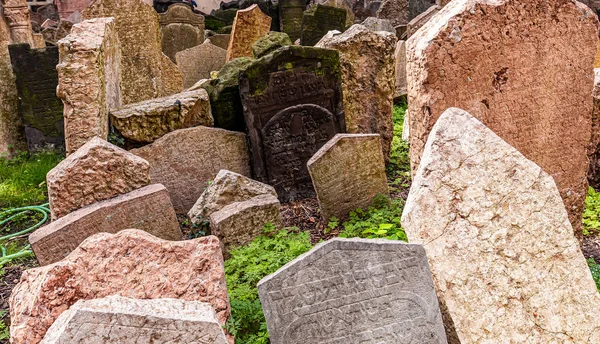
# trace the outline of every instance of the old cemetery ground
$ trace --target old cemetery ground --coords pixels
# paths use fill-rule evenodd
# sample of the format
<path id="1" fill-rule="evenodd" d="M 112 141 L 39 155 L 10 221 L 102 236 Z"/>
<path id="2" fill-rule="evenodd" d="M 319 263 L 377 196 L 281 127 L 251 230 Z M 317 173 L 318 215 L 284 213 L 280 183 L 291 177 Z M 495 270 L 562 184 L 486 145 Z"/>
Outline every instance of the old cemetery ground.
<path id="1" fill-rule="evenodd" d="M 268 334 L 265 320 L 258 296 L 257 283 L 264 277 L 275 272 L 281 267 L 298 256 L 308 251 L 317 243 L 336 237 L 384 238 L 407 241 L 400 220 L 410 185 L 408 144 L 401 140 L 406 104 L 394 108 L 394 136 L 387 170 L 390 198 L 382 195 L 375 198 L 370 208 L 351 211 L 349 220 L 342 223 L 334 217 L 327 222 L 321 219 L 317 199 L 309 199 L 283 204 L 281 210 L 284 226 L 280 228 L 272 225 L 265 226 L 264 233 L 249 244 L 231 249 L 229 258 L 225 262 L 225 266 L 232 316 L 227 326 L 227 332 L 236 335 L 236 343 L 268 343 Z M 27 234 L 12 236 L 16 233 L 39 226 L 49 220 L 49 214 L 38 208 L 27 208 L 34 205 L 43 206 L 47 201 L 45 179 L 48 171 L 65 157 L 51 153 L 41 153 L 30 155 L 24 153 L 14 159 L 0 159 L 0 217 L 3 253 L 3 257 L 0 261 L 0 313 L 2 317 L 0 324 L 0 340 L 7 340 L 9 336 L 8 298 L 22 271 L 38 265 L 27 244 Z M 600 291 L 600 264 L 600 193 L 590 188 L 583 217 L 585 238 L 584 243 L 584 252 L 596 283 Z M 201 224 L 192 225 L 185 214 L 178 214 L 180 225 L 187 239 L 204 236 L 208 230 Z M 18 207 L 24 211 L 13 212 Z"/>

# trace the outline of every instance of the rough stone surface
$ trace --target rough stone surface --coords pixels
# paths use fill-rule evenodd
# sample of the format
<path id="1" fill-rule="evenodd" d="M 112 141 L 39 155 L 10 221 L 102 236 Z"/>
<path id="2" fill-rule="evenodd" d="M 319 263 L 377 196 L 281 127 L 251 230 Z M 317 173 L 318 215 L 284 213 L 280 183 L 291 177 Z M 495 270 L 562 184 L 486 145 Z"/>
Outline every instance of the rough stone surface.
<path id="1" fill-rule="evenodd" d="M 368 17 L 360 24 L 372 31 L 384 31 L 393 33 L 395 36 L 396 32 L 396 31 L 390 20 L 385 19 L 381 19 L 374 17 Z"/>
<path id="2" fill-rule="evenodd" d="M 395 66 L 394 47 L 397 39 L 394 34 L 380 31 L 374 32 L 357 23 L 342 34 L 322 39 L 316 46 L 333 49 L 340 51 L 340 67 L 342 74 L 342 82 L 346 127 L 347 133 L 375 133 L 380 135 L 382 147 L 385 159 L 389 160 L 391 143 L 393 138 L 393 125 L 392 113 L 395 88 Z"/>
<path id="3" fill-rule="evenodd" d="M 590 143 L 589 159 L 590 163 L 588 173 L 588 180 L 590 185 L 597 190 L 600 189 L 600 68 L 596 68 L 594 71 L 595 78 L 594 87 L 592 94 L 593 100 L 592 123 L 592 133 Z"/>
<path id="4" fill-rule="evenodd" d="M 229 34 L 216 34 L 207 38 L 211 41 L 211 43 L 225 50 L 227 50 L 229 43 L 229 42 L 231 35 Z"/>
<path id="5" fill-rule="evenodd" d="M 210 73 L 221 69 L 225 63 L 226 59 L 226 50 L 212 44 L 210 40 L 206 40 L 204 43 L 179 52 L 175 55 L 175 59 L 183 77 L 183 82 L 184 88 L 188 88 L 192 86 L 201 79 L 210 78 Z"/>
<path id="6" fill-rule="evenodd" d="M 230 315 L 230 310 L 226 285 L 222 253 L 218 239 L 213 236 L 184 241 L 166 241 L 139 230 L 132 229 L 122 231 L 117 234 L 100 233 L 87 239 L 65 259 L 53 264 L 25 271 L 10 297 L 11 333 L 13 344 L 34 344 L 39 343 L 58 316 L 79 300 L 97 299 L 113 295 L 142 299 L 176 298 L 181 300 L 207 302 L 215 309 L 219 323 L 224 326 Z"/>
<path id="7" fill-rule="evenodd" d="M 230 248 L 249 244 L 257 237 L 263 234 L 263 228 L 269 222 L 277 228 L 282 228 L 282 220 L 280 212 L 280 203 L 276 196 L 269 194 L 264 194 L 245 201 L 232 203 L 215 212 L 210 215 L 210 224 L 211 234 L 217 236 L 224 246 L 227 258 L 227 252 Z"/>
<path id="8" fill-rule="evenodd" d="M 252 54 L 254 58 L 259 58 L 271 53 L 276 50 L 282 47 L 291 45 L 293 44 L 289 37 L 286 33 L 280 32 L 269 32 L 267 35 L 260 38 L 252 45 Z"/>
<path id="9" fill-rule="evenodd" d="M 332 216 L 342 220 L 347 220 L 350 212 L 358 208 L 367 209 L 371 204 L 371 200 L 378 194 L 389 194 L 388 190 L 384 159 L 381 150 L 380 136 L 376 134 L 338 134 L 321 148 L 307 163 L 308 169 L 318 198 L 322 216 L 327 222 Z"/>
<path id="10" fill-rule="evenodd" d="M 59 58 L 58 48 L 54 46 L 41 49 L 31 49 L 28 43 L 9 45 L 13 70 L 16 76 L 16 81 L 19 98 L 19 113 L 23 121 L 29 151 L 33 152 L 48 149 L 59 151 L 64 151 L 64 132 L 63 105 L 61 101 L 56 95 L 56 90 L 58 83 L 58 76 L 56 68 Z"/>
<path id="11" fill-rule="evenodd" d="M 409 18 L 412 20 L 417 17 L 421 14 L 430 10 L 432 6 L 438 6 L 442 7 L 450 0 L 409 0 Z"/>
<path id="12" fill-rule="evenodd" d="M 291 41 L 294 42 L 300 38 L 303 13 L 306 9 L 306 0 L 279 0 L 280 31 L 289 35 Z"/>
<path id="13" fill-rule="evenodd" d="M 261 11 L 259 7 L 255 4 L 246 9 L 237 11 L 234 22 L 232 27 L 231 36 L 228 47 L 226 61 L 228 61 L 240 57 L 252 57 L 252 45 L 260 38 L 268 34 L 270 29 L 272 19 Z"/>
<path id="14" fill-rule="evenodd" d="M 581 216 L 587 191 L 588 149 L 591 133 L 593 65 L 598 37 L 598 18 L 587 7 L 577 2 L 562 0 L 547 0 L 542 7 L 534 1 L 500 0 L 461 0 L 449 2 L 438 14 L 407 41 L 408 98 L 410 117 L 410 153 L 413 173 L 417 170 L 426 140 L 432 127 L 443 111 L 453 106 L 466 110 L 551 175 L 555 179 L 576 233 L 581 234 Z M 487 56 L 483 60 L 475 56 Z"/>
<path id="15" fill-rule="evenodd" d="M 442 7 L 437 5 L 433 5 L 428 9 L 424 12 L 413 18 L 407 25 L 407 37 L 411 36 L 424 25 L 436 14 L 440 11 Z"/>
<path id="16" fill-rule="evenodd" d="M 272 186 L 258 182 L 240 174 L 226 170 L 221 170 L 216 176 L 213 181 L 202 194 L 189 212 L 188 216 L 193 224 L 199 224 L 204 220 L 208 219 L 211 214 L 220 210 L 224 207 L 233 203 L 246 201 L 261 195 L 271 195 L 277 198 L 277 193 Z"/>
<path id="17" fill-rule="evenodd" d="M 305 11 L 302 20 L 301 45 L 308 46 L 314 46 L 324 36 L 330 31 L 336 30 L 341 32 L 345 31 L 346 13 L 343 9 L 336 7 L 317 4 L 309 10 Z"/>
<path id="18" fill-rule="evenodd" d="M 30 18 L 30 11 L 26 0 L 2 0 L 2 12 L 0 16 L 4 16 L 5 22 L 8 26 L 10 34 L 10 42 L 14 44 L 25 43 L 29 44 L 32 48 L 42 48 L 46 45 L 39 45 L 34 35 Z"/>
<path id="19" fill-rule="evenodd" d="M 274 186 L 281 202 L 315 196 L 306 163 L 320 148 L 336 134 L 345 131 L 342 103 L 338 52 L 334 50 L 310 47 L 288 46 L 253 62 L 240 76 L 240 90 L 251 147 L 254 177 L 258 180 Z"/>
<path id="20" fill-rule="evenodd" d="M 166 135 L 149 145 L 130 151 L 133 153 L 149 161 L 151 179 L 153 183 L 161 183 L 169 190 L 176 213 L 187 213 L 193 206 L 203 192 L 209 181 L 213 179 L 222 168 L 250 177 L 250 161 L 246 141 L 246 134 L 202 126 L 186 129 L 181 129 Z"/>
<path id="21" fill-rule="evenodd" d="M 47 174 L 46 179 L 48 187 L 48 194 L 52 219 L 60 218 L 75 210 L 90 204 L 132 191 L 150 183 L 150 167 L 147 161 L 101 139 L 95 137 L 60 163 Z"/>
<path id="22" fill-rule="evenodd" d="M 61 314 L 49 329 L 41 344 L 84 343 L 95 343 L 118 344 L 156 343 L 185 344 L 191 343 L 222 344 L 229 344 L 216 317 L 215 311 L 210 304 L 194 301 L 187 301 L 176 299 L 164 299 L 144 300 L 128 298 L 115 295 L 99 299 L 89 300 L 79 300 L 65 312 Z"/>
<path id="23" fill-rule="evenodd" d="M 120 58 L 120 45 L 113 18 L 101 18 L 87 21 L 74 25 L 69 35 L 58 42 L 59 50 L 59 63 L 57 67 L 59 82 L 57 90 L 57 95 L 64 103 L 65 141 L 67 155 L 71 154 L 95 136 L 105 139 L 108 137 L 108 109 L 120 107 L 121 103 L 119 62 Z"/>
<path id="24" fill-rule="evenodd" d="M 61 19 L 66 20 L 75 13 L 82 13 L 85 9 L 93 0 L 55 0 L 54 2 L 56 5 Z"/>
<path id="25" fill-rule="evenodd" d="M 29 236 L 29 241 L 40 265 L 47 265 L 61 260 L 74 250 L 87 238 L 95 234 L 103 232 L 113 234 L 125 229 L 134 228 L 145 231 L 153 235 L 166 240 L 181 240 L 182 234 L 168 192 L 164 186 L 159 184 L 155 184 L 141 188 L 120 196 L 95 203 L 73 212 L 37 230 Z"/>
<path id="26" fill-rule="evenodd" d="M 406 41 L 400 40 L 396 43 L 395 56 L 395 69 L 396 73 L 394 99 L 402 96 L 407 95 L 407 81 L 406 58 Z M 406 124 L 409 122 L 405 120 Z"/>
<path id="27" fill-rule="evenodd" d="M 259 282 L 258 289 L 272 344 L 306 343 L 351 344 L 402 343 L 445 344 L 446 340 L 437 298 L 423 246 L 398 241 L 355 239 L 333 239 L 317 246 Z"/>
<path id="28" fill-rule="evenodd" d="M 176 3 L 168 7 L 167 12 L 159 14 L 159 21 L 161 29 L 162 39 L 162 51 L 174 62 L 176 62 L 176 53 L 196 46 L 200 44 L 204 41 L 204 17 L 194 13 L 188 5 L 183 3 Z"/>
<path id="29" fill-rule="evenodd" d="M 122 76 L 121 88 L 123 104 L 128 104 L 182 92 L 182 77 L 176 65 L 162 53 L 161 42 L 161 34 L 158 15 L 152 7 L 140 0 L 94 0 L 83 13 L 84 19 L 107 17 L 115 17 L 115 29 L 118 33 L 122 58 L 120 60 L 120 72 Z"/>
<path id="30" fill-rule="evenodd" d="M 376 13 L 376 17 L 380 19 L 386 19 L 391 21 L 394 27 L 401 25 L 406 25 L 410 21 L 409 16 L 409 0 L 382 0 L 380 7 Z"/>
<path id="31" fill-rule="evenodd" d="M 333 7 L 335 7 L 339 9 L 343 9 L 346 13 L 345 24 L 342 28 L 348 27 L 354 24 L 355 19 L 354 10 L 353 12 L 351 1 L 347 0 L 315 0 L 314 3 L 316 5 L 318 4 Z M 337 18 L 336 21 L 337 24 Z"/>
<path id="32" fill-rule="evenodd" d="M 600 297 L 577 241 L 553 178 L 465 111 L 450 107 L 438 120 L 429 137 L 403 213 L 402 224 L 410 242 L 424 244 L 444 314 L 448 337 L 452 343 L 594 343 L 600 341 L 598 321 L 600 314 Z"/>
<path id="33" fill-rule="evenodd" d="M 212 117 L 208 93 L 203 89 L 188 91 L 165 97 L 154 99 L 128 105 L 110 112 L 111 123 L 124 137 L 133 141 L 150 143 L 170 132 L 183 128 L 198 126 L 213 126 L 214 122 Z"/>

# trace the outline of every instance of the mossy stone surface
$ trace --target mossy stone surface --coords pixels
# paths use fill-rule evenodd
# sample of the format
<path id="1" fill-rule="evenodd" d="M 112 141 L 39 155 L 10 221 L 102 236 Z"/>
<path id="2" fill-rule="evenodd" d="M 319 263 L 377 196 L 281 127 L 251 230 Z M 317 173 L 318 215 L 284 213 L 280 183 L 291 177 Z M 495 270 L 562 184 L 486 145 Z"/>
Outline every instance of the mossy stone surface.
<path id="1" fill-rule="evenodd" d="M 252 50 L 254 58 L 259 58 L 264 56 L 282 47 L 292 45 L 290 38 L 286 33 L 280 32 L 269 32 L 269 34 L 261 38 L 255 42 L 252 46 Z"/>

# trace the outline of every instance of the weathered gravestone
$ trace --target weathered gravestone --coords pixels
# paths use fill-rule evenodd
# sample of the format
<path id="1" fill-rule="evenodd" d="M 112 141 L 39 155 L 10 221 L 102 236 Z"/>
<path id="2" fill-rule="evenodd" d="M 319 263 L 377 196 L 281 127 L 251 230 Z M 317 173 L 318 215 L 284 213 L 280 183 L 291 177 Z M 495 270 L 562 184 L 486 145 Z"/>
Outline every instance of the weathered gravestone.
<path id="1" fill-rule="evenodd" d="M 385 31 L 393 33 L 395 36 L 396 32 L 396 31 L 390 20 L 385 19 L 381 19 L 374 17 L 368 17 L 360 24 L 372 31 Z"/>
<path id="2" fill-rule="evenodd" d="M 120 55 L 119 41 L 115 28 L 114 18 L 101 18 L 82 22 L 73 26 L 71 34 L 58 42 L 60 61 L 57 67 L 59 82 L 57 90 L 58 97 L 62 99 L 64 106 L 65 136 L 66 153 L 70 155 L 92 138 L 97 136 L 106 140 L 108 136 L 108 109 L 113 108 L 118 108 L 121 104 L 119 59 Z"/>
<path id="3" fill-rule="evenodd" d="M 279 5 L 280 31 L 288 34 L 288 35 L 293 43 L 301 37 L 303 12 L 306 10 L 307 0 L 280 0 Z"/>
<path id="4" fill-rule="evenodd" d="M 99 299 L 87 300 L 79 300 L 65 312 L 60 315 L 48 330 L 47 334 L 40 344 L 93 343 L 114 344 L 135 344 L 142 343 L 165 344 L 187 344 L 191 343 L 208 344 L 228 344 L 227 339 L 216 317 L 215 311 L 210 304 L 194 301 L 188 301 L 176 299 L 156 299 L 146 300 L 127 298 L 115 295 Z"/>
<path id="5" fill-rule="evenodd" d="M 402 25 L 406 25 L 410 21 L 409 14 L 409 0 L 382 0 L 381 4 L 379 8 L 376 13 L 376 17 L 382 19 L 386 19 L 390 20 L 395 27 Z"/>
<path id="6" fill-rule="evenodd" d="M 590 163 L 588 173 L 588 183 L 596 190 L 600 189 L 600 68 L 595 68 L 594 73 L 595 77 L 593 93 L 592 94 L 593 100 L 592 123 L 592 127 L 591 144 L 589 154 Z"/>
<path id="7" fill-rule="evenodd" d="M 406 41 L 402 40 L 399 40 L 396 45 L 395 54 L 395 73 L 396 71 L 395 85 L 394 98 L 398 98 L 407 94 L 407 81 L 406 58 Z"/>
<path id="8" fill-rule="evenodd" d="M 581 234 L 581 221 L 587 189 L 586 173 L 588 169 L 587 148 L 590 142 L 593 80 L 593 65 L 598 37 L 598 19 L 592 11 L 580 3 L 561 0 L 548 0 L 542 8 L 537 1 L 496 0 L 458 0 L 450 3 L 407 41 L 408 100 L 410 116 L 410 153 L 413 174 L 417 169 L 426 140 L 432 127 L 443 111 L 453 106 L 466 110 L 551 175 L 557 183 L 575 231 Z M 482 59 L 473 56 L 487 56 Z"/>
<path id="9" fill-rule="evenodd" d="M 113 295 L 133 298 L 148 299 L 174 298 L 190 301 L 208 302 L 215 309 L 220 326 L 224 326 L 230 316 L 230 309 L 225 278 L 223 259 L 219 241 L 214 235 L 186 241 L 165 241 L 140 230 L 130 229 L 115 234 L 103 233 L 97 234 L 87 239 L 65 259 L 53 264 L 28 270 L 23 273 L 19 284 L 14 288 L 9 301 L 11 320 L 11 341 L 15 344 L 36 344 L 40 342 L 53 322 L 62 313 L 79 300 L 86 300 L 102 298 Z"/>
<path id="10" fill-rule="evenodd" d="M 121 56 L 119 69 L 122 76 L 121 87 L 123 104 L 128 104 L 177 93 L 182 90 L 182 77 L 176 65 L 162 53 L 161 42 L 161 34 L 158 15 L 152 7 L 140 0 L 94 0 L 82 14 L 85 19 L 108 17 L 114 17 L 115 26 L 120 44 Z"/>
<path id="11" fill-rule="evenodd" d="M 367 209 L 371 204 L 373 197 L 379 194 L 389 194 L 384 160 L 381 148 L 380 137 L 376 134 L 337 134 L 334 138 L 321 148 L 307 163 L 308 168 L 318 199 L 323 218 L 327 221 L 333 216 L 341 220 L 346 220 L 350 212 L 358 208 Z"/>
<path id="12" fill-rule="evenodd" d="M 391 146 L 393 138 L 394 125 L 392 117 L 393 99 L 395 88 L 395 68 L 394 47 L 397 39 L 393 33 L 378 31 L 372 31 L 359 24 L 355 24 L 342 34 L 324 37 L 316 46 L 324 48 L 335 49 L 340 52 L 340 69 L 342 73 L 342 82 L 346 128 L 348 133 L 373 133 L 381 135 L 381 145 L 385 160 L 389 160 Z"/>
<path id="13" fill-rule="evenodd" d="M 402 216 L 402 225 L 410 242 L 424 244 L 442 307 L 449 340 L 453 343 L 600 343 L 600 297 L 572 229 L 560 195 L 552 177 L 468 113 L 460 109 L 450 107 L 438 120 L 430 134 Z"/>
<path id="14" fill-rule="evenodd" d="M 24 44 L 9 45 L 12 65 L 16 76 L 16 81 L 19 98 L 19 113 L 23 122 L 29 150 L 31 152 L 50 148 L 60 151 L 64 150 L 64 132 L 63 105 L 61 101 L 56 95 L 56 90 L 58 83 L 58 76 L 56 68 L 59 58 L 58 47 L 48 47 L 44 49 L 31 49 L 29 45 L 25 43 Z"/>
<path id="15" fill-rule="evenodd" d="M 250 175 L 250 160 L 247 147 L 245 133 L 233 132 L 222 129 L 206 127 L 196 127 L 177 130 L 166 135 L 148 145 L 141 148 L 130 151 L 150 162 L 150 175 L 153 183 L 161 183 L 168 189 L 177 213 L 187 213 L 193 206 L 203 192 L 209 181 L 213 179 L 221 169 L 227 169 L 246 176 Z"/>
<path id="16" fill-rule="evenodd" d="M 338 51 L 333 50 L 309 47 L 289 46 L 280 49 L 252 63 L 240 76 L 240 90 L 250 142 L 254 176 L 258 180 L 274 186 L 282 202 L 315 196 L 306 163 L 314 154 L 320 148 L 336 134 L 345 131 L 341 92 Z"/>
<path id="17" fill-rule="evenodd" d="M 162 52 L 166 55 L 174 62 L 176 62 L 176 53 L 196 46 L 200 44 L 204 41 L 204 16 L 193 13 L 188 5 L 183 3 L 170 6 L 167 12 L 159 14 L 159 21 L 161 29 L 162 39 Z"/>
<path id="18" fill-rule="evenodd" d="M 314 0 L 314 5 L 311 6 L 320 5 L 334 7 L 343 10 L 346 12 L 344 28 L 350 26 L 354 24 L 355 18 L 352 4 L 353 0 Z"/>
<path id="19" fill-rule="evenodd" d="M 233 24 L 227 52 L 226 62 L 239 57 L 252 57 L 252 45 L 255 41 L 269 33 L 271 22 L 271 18 L 262 12 L 259 7 L 255 4 L 246 9 L 238 11 Z"/>
<path id="20" fill-rule="evenodd" d="M 182 51 L 177 52 L 175 59 L 183 77 L 183 84 L 184 88 L 188 88 L 192 86 L 201 79 L 209 79 L 211 71 L 217 71 L 221 69 L 225 63 L 227 51 L 211 43 L 211 40 L 206 40 L 204 43 Z"/>
<path id="21" fill-rule="evenodd" d="M 308 46 L 313 46 L 326 34 L 330 31 L 335 30 L 343 32 L 345 28 L 346 14 L 345 10 L 336 7 L 320 5 L 318 4 L 306 11 L 305 10 L 302 21 L 301 45 Z"/>
<path id="22" fill-rule="evenodd" d="M 312 343 L 335 344 L 415 343 L 426 344 L 447 344 L 437 298 L 423 246 L 398 241 L 355 239 L 334 239 L 318 245 L 306 254 L 289 263 L 275 273 L 261 280 L 258 285 L 259 295 L 267 322 L 271 343 L 276 344 L 289 344 Z"/>
<path id="23" fill-rule="evenodd" d="M 208 38 L 212 44 L 213 44 L 225 50 L 227 50 L 229 43 L 229 42 L 231 35 L 229 34 L 216 34 L 209 37 Z"/>
<path id="24" fill-rule="evenodd" d="M 30 18 L 30 11 L 26 0 L 2 0 L 2 11 L 0 15 L 4 17 L 5 21 L 8 26 L 10 34 L 10 42 L 14 44 L 25 43 L 29 44 L 32 48 L 41 48 L 45 47 L 45 44 L 40 44 L 35 37 Z"/>
<path id="25" fill-rule="evenodd" d="M 422 13 L 412 19 L 407 25 L 407 37 L 411 36 L 419 29 L 423 26 L 436 14 L 441 10 L 441 6 L 434 5 Z"/>
<path id="26" fill-rule="evenodd" d="M 150 184 L 150 167 L 147 161 L 114 145 L 99 138 L 95 137 L 48 172 L 46 179 L 48 186 L 48 196 L 53 221 L 75 210 L 91 204 L 123 194 Z"/>
<path id="27" fill-rule="evenodd" d="M 252 46 L 252 53 L 254 58 L 259 58 L 269 54 L 278 49 L 282 47 L 291 45 L 293 44 L 287 34 L 282 32 L 269 32 L 267 35 L 262 37 L 255 42 Z"/>

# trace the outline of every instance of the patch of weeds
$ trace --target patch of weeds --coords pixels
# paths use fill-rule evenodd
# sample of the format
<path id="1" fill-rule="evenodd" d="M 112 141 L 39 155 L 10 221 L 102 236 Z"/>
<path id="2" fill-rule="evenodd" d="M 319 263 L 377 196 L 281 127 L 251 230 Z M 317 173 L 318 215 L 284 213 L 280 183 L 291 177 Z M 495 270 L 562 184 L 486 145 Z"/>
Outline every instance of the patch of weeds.
<path id="1" fill-rule="evenodd" d="M 588 187 L 588 194 L 585 201 L 586 207 L 584 211 L 582 220 L 583 224 L 583 234 L 588 235 L 600 231 L 600 192 L 596 192 L 592 187 Z"/>
<path id="2" fill-rule="evenodd" d="M 231 258 L 225 262 L 225 269 L 231 307 L 231 317 L 226 326 L 228 332 L 236 336 L 236 344 L 265 344 L 270 343 L 266 323 L 258 294 L 257 285 L 260 279 L 274 272 L 290 261 L 311 249 L 309 232 L 297 232 L 294 228 L 278 230 L 269 224 L 264 227 L 264 234 L 256 238 L 248 245 L 235 248 L 230 251 Z"/>
<path id="3" fill-rule="evenodd" d="M 23 153 L 12 159 L 0 158 L 0 209 L 5 208 L 11 208 L 43 203 L 47 198 L 47 187 L 45 183 L 47 172 L 56 166 L 65 157 L 55 153 L 44 152 L 31 155 L 27 153 Z"/>
<path id="4" fill-rule="evenodd" d="M 351 238 L 355 237 L 376 239 L 374 238 L 384 238 L 392 240 L 397 240 L 408 241 L 405 233 L 401 225 L 401 217 L 404 206 L 404 200 L 400 199 L 396 199 L 390 200 L 386 195 L 377 195 L 373 200 L 372 204 L 367 210 L 358 209 L 350 213 L 350 219 L 342 224 L 343 228 L 339 236 L 343 238 Z"/>
<path id="5" fill-rule="evenodd" d="M 592 258 L 590 258 L 586 260 L 590 269 L 597 288 L 600 293 L 600 265 L 596 264 L 596 261 Z"/>
<path id="6" fill-rule="evenodd" d="M 392 171 L 399 172 L 410 172 L 409 144 L 403 141 L 402 140 L 402 134 L 405 116 L 407 108 L 407 104 L 405 103 L 400 105 L 395 105 L 393 109 L 394 135 L 392 142 L 390 154 L 390 161 L 388 165 L 388 172 Z"/>
<path id="7" fill-rule="evenodd" d="M 0 321 L 0 341 L 4 340 L 8 341 L 10 337 L 9 327 L 8 326 L 4 321 Z M 2 320 L 5 316 L 6 318 L 7 312 L 6 310 L 2 310 L 1 312 L 0 310 L 0 318 L 2 318 Z"/>

